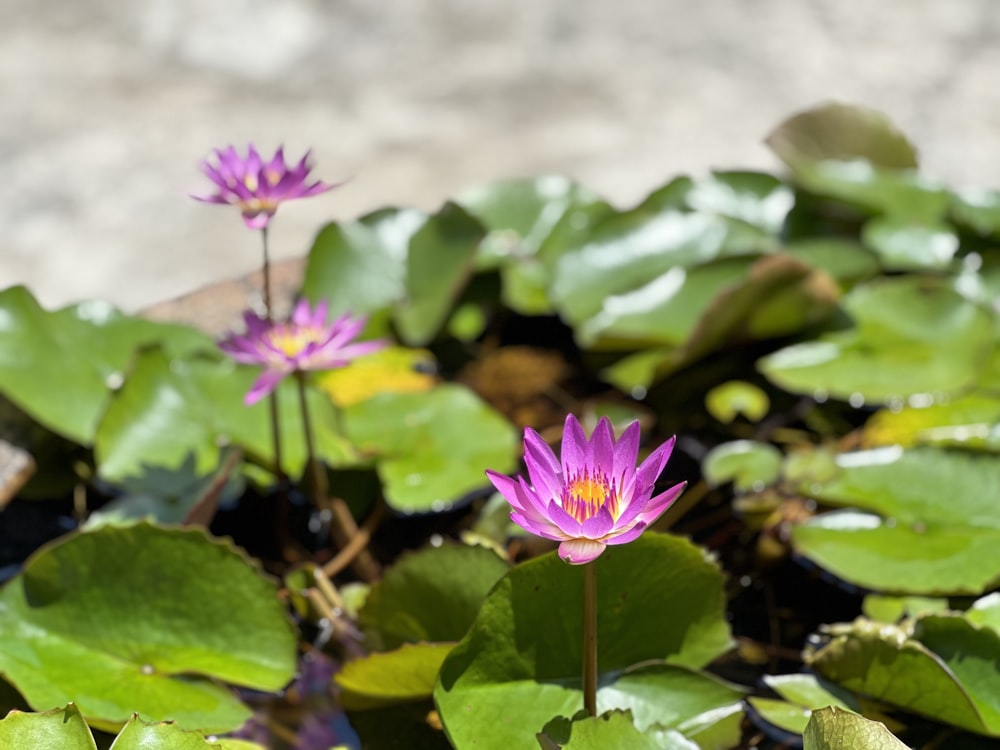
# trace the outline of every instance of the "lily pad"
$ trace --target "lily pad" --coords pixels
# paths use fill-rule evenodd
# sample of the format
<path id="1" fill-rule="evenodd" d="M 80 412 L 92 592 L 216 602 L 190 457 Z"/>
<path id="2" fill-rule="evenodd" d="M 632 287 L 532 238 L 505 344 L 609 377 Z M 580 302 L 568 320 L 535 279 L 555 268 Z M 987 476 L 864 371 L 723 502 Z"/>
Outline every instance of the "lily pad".
<path id="1" fill-rule="evenodd" d="M 346 408 L 343 413 L 345 430 L 358 449 L 375 457 L 377 470 L 383 483 L 386 501 L 395 510 L 406 513 L 441 512 L 451 507 L 467 493 L 488 486 L 482 467 L 492 467 L 501 472 L 513 471 L 516 465 L 517 436 L 509 423 L 470 391 L 458 385 L 444 385 L 426 393 L 383 394 Z"/>
<path id="2" fill-rule="evenodd" d="M 0 379 L 3 394 L 48 429 L 84 445 L 92 444 L 100 417 L 109 398 L 122 384 L 125 369 L 135 349 L 157 341 L 172 356 L 199 350 L 213 350 L 214 342 L 204 335 L 188 327 L 161 324 L 124 315 L 107 303 L 89 302 L 50 312 L 44 311 L 25 287 L 12 287 L 0 293 Z"/>
<path id="3" fill-rule="evenodd" d="M 583 705 L 580 687 L 582 627 L 578 613 L 582 611 L 582 569 L 568 565 L 551 553 L 516 566 L 493 588 L 468 634 L 444 662 L 434 697 L 451 742 L 462 748 L 474 737 L 484 748 L 524 747 L 552 716 L 571 716 Z M 633 543 L 610 548 L 598 560 L 598 638 L 600 686 L 597 699 L 601 711 L 615 709 L 623 694 L 615 688 L 622 671 L 641 662 L 666 660 L 670 664 L 697 669 L 730 647 L 730 640 L 724 614 L 723 579 L 719 569 L 688 541 L 649 532 Z M 683 692 L 667 698 L 666 687 L 658 699 L 660 708 L 682 699 Z M 487 721 L 492 730 L 486 735 L 481 731 Z M 691 709 L 686 718 L 702 713 Z"/>
<path id="4" fill-rule="evenodd" d="M 758 368 L 779 387 L 795 392 L 828 396 L 862 404 L 868 402 L 882 403 L 928 393 L 928 398 L 959 392 L 977 382 L 993 347 L 993 321 L 990 313 L 953 290 L 946 281 L 912 277 L 886 279 L 855 287 L 841 302 L 855 323 L 855 328 L 825 334 L 814 340 L 786 347 L 758 361 Z"/>
<path id="5" fill-rule="evenodd" d="M 242 399 L 259 373 L 258 369 L 209 358 L 189 359 L 172 358 L 156 346 L 139 354 L 121 391 L 110 404 L 97 430 L 95 451 L 101 476 L 116 481 L 143 476 L 153 469 L 178 469 L 193 461 L 193 475 L 204 476 L 217 469 L 222 451 L 229 445 L 240 446 L 251 457 L 267 465 L 274 464 L 267 402 L 247 407 Z M 354 450 L 338 430 L 338 421 L 333 405 L 324 395 L 310 387 L 307 396 L 314 429 L 317 451 L 322 459 L 333 465 L 357 463 Z M 302 473 L 306 457 L 297 386 L 290 377 L 278 386 L 284 470 L 293 477 Z"/>
<path id="6" fill-rule="evenodd" d="M 675 745 L 664 746 L 652 737 L 639 731 L 635 726 L 629 711 L 612 711 L 596 717 L 584 716 L 572 721 L 567 720 L 556 726 L 549 727 L 538 735 L 537 739 L 542 750 L 601 750 L 612 747 L 628 748 L 632 750 L 666 750 L 678 750 L 678 748 L 698 748 L 694 743 L 679 746 Z"/>
<path id="7" fill-rule="evenodd" d="M 871 220 L 865 224 L 862 234 L 865 244 L 874 250 L 887 270 L 897 271 L 947 268 L 951 263 L 959 247 L 959 239 L 952 228 L 942 223 L 930 224 L 917 223 L 890 217 L 880 217 Z"/>
<path id="8" fill-rule="evenodd" d="M 429 217 L 410 239 L 406 262 L 405 295 L 393 311 L 396 327 L 404 341 L 412 345 L 422 345 L 431 341 L 448 316 L 453 305 L 473 271 L 473 265 L 479 244 L 486 234 L 483 226 L 456 204 L 446 203 L 439 213 Z"/>
<path id="9" fill-rule="evenodd" d="M 764 720 L 784 731 L 795 734 L 803 734 L 811 716 L 816 710 L 832 706 L 847 710 L 859 711 L 859 707 L 856 699 L 848 692 L 828 682 L 818 679 L 815 675 L 802 673 L 776 676 L 768 675 L 763 678 L 766 685 L 781 696 L 781 700 L 759 697 L 747 698 L 750 704 Z"/>
<path id="10" fill-rule="evenodd" d="M 766 142 L 783 161 L 795 170 L 802 164 L 831 160 L 847 161 L 861 159 L 875 165 L 896 169 L 908 169 L 917 167 L 917 153 L 915 148 L 884 114 L 870 108 L 831 102 L 794 115 L 780 124 L 768 135 Z"/>
<path id="11" fill-rule="evenodd" d="M 781 230 L 788 214 L 795 202 L 794 192 L 785 182 L 770 174 L 746 171 L 715 171 L 707 178 L 695 181 L 686 197 L 686 204 L 697 211 L 716 214 L 745 222 L 773 235 L 777 235 Z"/>
<path id="12" fill-rule="evenodd" d="M 702 461 L 702 470 L 706 481 L 715 486 L 732 481 L 736 490 L 740 492 L 763 490 L 765 486 L 774 483 L 780 477 L 783 457 L 781 451 L 772 445 L 749 440 L 740 440 L 722 444 L 711 449 Z"/>
<path id="13" fill-rule="evenodd" d="M 840 750 L 844 748 L 865 748 L 865 750 L 908 750 L 907 746 L 890 733 L 884 724 L 866 719 L 857 714 L 832 707 L 814 713 L 804 733 L 803 750 Z"/>
<path id="14" fill-rule="evenodd" d="M 989 628 L 979 628 L 958 614 L 931 614 L 919 618 L 906 628 L 859 620 L 850 625 L 833 627 L 830 642 L 807 655 L 807 662 L 822 676 L 851 690 L 904 709 L 984 735 L 1000 737 L 1000 680 L 995 667 L 1000 655 L 1000 634 Z"/>
<path id="15" fill-rule="evenodd" d="M 706 394 L 706 409 L 714 417 L 721 422 L 729 424 L 735 420 L 737 415 L 741 415 L 751 422 L 758 422 L 766 416 L 770 407 L 770 401 L 766 393 L 761 389 L 753 384 L 742 381 L 733 380 L 714 387 Z"/>
<path id="16" fill-rule="evenodd" d="M 80 712 L 72 703 L 66 707 L 50 710 L 43 713 L 30 713 L 12 710 L 5 718 L 0 719 L 0 747 L 9 748 L 59 748 L 59 750 L 97 750 L 92 734 Z"/>
<path id="17" fill-rule="evenodd" d="M 451 643 L 421 643 L 417 644 L 405 644 L 397 650 L 372 654 L 347 663 L 334 679 L 341 689 L 339 702 L 348 710 L 362 710 L 391 704 L 430 699 L 442 663 L 455 644 Z"/>
<path id="18" fill-rule="evenodd" d="M 830 482 L 812 482 L 802 489 L 826 504 L 852 508 L 816 516 L 793 529 L 792 540 L 795 550 L 842 579 L 867 588 L 891 593 L 936 596 L 980 593 L 1000 583 L 1000 560 L 994 552 L 1000 543 L 1000 522 L 993 499 L 1000 493 L 1000 465 L 991 457 L 927 447 L 907 451 L 894 447 L 838 455 L 838 473 Z"/>
<path id="19" fill-rule="evenodd" d="M 404 298 L 406 260 L 410 240 L 428 218 L 424 213 L 408 209 L 385 209 L 368 215 L 356 222 L 340 224 L 330 223 L 319 232 L 309 254 L 302 289 L 303 295 L 314 302 L 327 300 L 331 314 L 350 312 L 356 314 L 371 314 Z"/>
<path id="20" fill-rule="evenodd" d="M 383 579 L 372 587 L 359 614 L 359 623 L 366 632 L 370 648 L 394 649 L 404 644 L 423 641 L 440 642 L 456 642 L 464 636 L 489 591 L 510 566 L 490 549 L 449 544 L 439 547 L 429 547 L 405 555 L 386 571 Z"/>
<path id="21" fill-rule="evenodd" d="M 239 726 L 251 713 L 216 679 L 265 690 L 279 689 L 294 676 L 296 635 L 274 588 L 231 544 L 211 540 L 201 530 L 164 529 L 141 522 L 129 527 L 105 526 L 92 531 L 70 535 L 36 553 L 0 593 L 0 637 L 6 645 L 0 653 L 0 669 L 35 709 L 74 701 L 91 724 L 105 729 L 120 726 L 136 711 L 153 720 L 171 720 L 188 729 L 223 732 Z M 238 612 L 240 617 L 221 617 L 220 612 Z"/>
<path id="22" fill-rule="evenodd" d="M 895 445 L 906 447 L 923 444 L 1000 451 L 1000 399 L 986 393 L 974 393 L 942 403 L 925 406 L 906 406 L 896 409 L 881 409 L 872 416 L 865 425 L 862 436 L 863 446 L 868 447 Z"/>

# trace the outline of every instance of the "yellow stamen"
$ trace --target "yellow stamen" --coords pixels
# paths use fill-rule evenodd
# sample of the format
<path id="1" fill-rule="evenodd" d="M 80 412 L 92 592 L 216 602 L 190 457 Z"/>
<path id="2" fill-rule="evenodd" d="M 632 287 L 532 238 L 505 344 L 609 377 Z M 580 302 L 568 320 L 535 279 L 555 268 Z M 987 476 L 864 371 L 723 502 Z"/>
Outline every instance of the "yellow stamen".
<path id="1" fill-rule="evenodd" d="M 563 490 L 562 503 L 563 509 L 581 523 L 599 513 L 606 506 L 613 518 L 617 520 L 619 513 L 619 502 L 618 493 L 613 481 L 609 482 L 605 475 L 596 473 L 592 474 L 587 468 L 573 476 Z"/>

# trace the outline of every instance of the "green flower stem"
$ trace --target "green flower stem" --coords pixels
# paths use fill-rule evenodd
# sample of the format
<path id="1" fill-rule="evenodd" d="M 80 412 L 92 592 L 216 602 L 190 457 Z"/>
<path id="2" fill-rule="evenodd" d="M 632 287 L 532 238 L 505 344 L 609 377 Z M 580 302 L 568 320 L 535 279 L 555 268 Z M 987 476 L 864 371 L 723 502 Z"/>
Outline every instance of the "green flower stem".
<path id="1" fill-rule="evenodd" d="M 275 471 L 280 485 L 285 478 L 283 469 L 279 406 L 277 388 L 270 393 L 268 397 Z M 261 231 L 263 251 L 263 296 L 266 316 L 268 323 L 273 323 L 274 319 L 271 285 L 268 236 L 266 225 Z"/>
<path id="2" fill-rule="evenodd" d="M 584 703 L 586 711 L 592 716 L 597 716 L 597 693 L 598 671 L 597 648 L 597 575 L 596 560 L 584 564 L 584 600 L 583 643 L 583 681 Z"/>
<path id="3" fill-rule="evenodd" d="M 349 508 L 343 499 L 329 494 L 325 470 L 316 455 L 310 416 L 308 407 L 305 371 L 297 370 L 294 374 L 298 388 L 299 398 L 307 455 L 307 471 L 311 472 L 312 488 L 315 508 L 329 512 L 331 520 L 331 532 L 337 548 L 342 550 L 351 546 L 351 542 L 358 534 L 358 526 Z M 379 579 L 380 566 L 365 545 L 353 559 L 351 565 L 356 574 L 364 581 L 369 582 Z"/>

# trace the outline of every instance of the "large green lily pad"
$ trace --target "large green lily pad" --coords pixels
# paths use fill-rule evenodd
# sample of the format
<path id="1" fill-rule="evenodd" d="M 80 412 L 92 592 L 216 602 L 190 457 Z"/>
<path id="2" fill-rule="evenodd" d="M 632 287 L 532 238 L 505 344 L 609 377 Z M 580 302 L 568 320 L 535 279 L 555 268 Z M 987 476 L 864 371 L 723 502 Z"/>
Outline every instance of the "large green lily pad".
<path id="1" fill-rule="evenodd" d="M 245 450 L 248 456 L 267 465 L 273 465 L 273 447 L 267 401 L 247 407 L 243 399 L 260 369 L 213 358 L 172 359 L 157 346 L 143 351 L 136 359 L 123 388 L 110 403 L 97 431 L 95 448 L 101 476 L 116 481 L 139 477 L 155 469 L 178 469 L 191 463 L 194 476 L 203 476 L 216 470 L 222 450 L 233 444 Z M 328 397 L 310 387 L 307 396 L 319 458 L 334 466 L 358 462 L 349 442 L 339 433 L 336 412 Z M 284 470 L 291 476 L 300 475 L 307 460 L 297 385 L 288 377 L 278 388 Z"/>
<path id="2" fill-rule="evenodd" d="M 843 506 L 847 509 L 817 516 L 793 529 L 792 539 L 795 550 L 846 581 L 875 590 L 897 593 L 926 595 L 979 594 L 1000 582 L 1000 558 L 994 553 L 1000 543 L 1000 521 L 995 500 L 1000 493 L 1000 465 L 992 457 L 928 447 L 905 451 L 896 446 L 837 456 L 838 474 L 828 482 L 811 482 L 802 489 L 828 505 Z"/>
<path id="3" fill-rule="evenodd" d="M 857 403 L 882 403 L 921 394 L 932 399 L 964 390 L 977 382 L 993 349 L 994 321 L 989 311 L 961 296 L 947 281 L 928 278 L 904 277 L 875 281 L 852 289 L 841 302 L 856 325 L 850 329 L 825 334 L 814 340 L 789 346 L 759 361 L 757 366 L 775 384 L 792 392 L 828 396 Z"/>
<path id="4" fill-rule="evenodd" d="M 160 343 L 171 356 L 202 349 L 214 349 L 214 343 L 201 333 L 183 326 L 160 324 L 122 314 L 107 303 L 87 302 L 52 312 L 44 311 L 25 287 L 12 287 L 0 293 L 0 392 L 48 429 L 84 445 L 91 445 L 102 412 L 110 396 L 121 386 L 127 364 L 137 348 L 155 342 Z"/>
<path id="5" fill-rule="evenodd" d="M 12 710 L 5 718 L 0 719 L 0 747 L 9 748 L 36 748 L 43 750 L 54 748 L 61 750 L 98 750 L 93 737 L 78 708 L 71 704 L 64 708 L 57 708 L 41 713 L 30 713 Z"/>
<path id="6" fill-rule="evenodd" d="M 143 523 L 125 527 L 108 526 L 68 536 L 36 553 L 0 593 L 0 670 L 35 709 L 75 702 L 89 722 L 104 729 L 125 723 L 134 711 L 148 719 L 176 721 L 180 727 L 208 732 L 234 729 L 249 716 L 249 710 L 216 679 L 266 690 L 281 688 L 295 673 L 296 635 L 273 585 L 232 544 L 209 539 L 204 532 L 193 529 L 167 529 Z"/>
<path id="7" fill-rule="evenodd" d="M 553 553 L 514 567 L 492 590 L 468 634 L 444 662 L 434 696 L 450 739 L 461 748 L 475 737 L 484 748 L 523 747 L 554 716 L 571 716 L 581 707 L 582 569 L 565 564 Z M 729 634 L 724 615 L 723 578 L 718 568 L 690 543 L 674 537 L 648 533 L 631 544 L 609 548 L 598 561 L 598 644 L 601 684 L 597 699 L 601 711 L 617 708 L 629 683 L 617 686 L 622 670 L 642 662 L 667 660 L 670 664 L 698 669 L 729 647 Z M 672 688 L 661 685 L 657 691 L 660 708 L 683 699 Z M 703 713 L 692 709 L 685 719 Z M 492 728 L 487 736 L 481 730 L 486 724 Z"/>

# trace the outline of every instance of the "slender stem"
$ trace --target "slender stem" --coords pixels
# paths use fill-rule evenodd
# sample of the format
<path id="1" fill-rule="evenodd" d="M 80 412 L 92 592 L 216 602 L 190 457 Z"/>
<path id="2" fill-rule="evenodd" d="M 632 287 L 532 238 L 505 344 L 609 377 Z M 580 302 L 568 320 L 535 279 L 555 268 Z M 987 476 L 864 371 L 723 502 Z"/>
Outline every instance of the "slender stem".
<path id="1" fill-rule="evenodd" d="M 357 524 L 347 505 L 342 498 L 330 496 L 325 471 L 316 454 L 307 398 L 306 375 L 305 371 L 295 371 L 295 377 L 298 387 L 299 398 L 307 455 L 307 470 L 312 472 L 314 505 L 317 509 L 328 511 L 331 519 L 331 531 L 337 548 L 341 550 L 350 549 L 352 558 L 351 564 L 356 573 L 364 580 L 370 582 L 378 579 L 380 571 L 378 562 L 366 547 L 370 535 L 365 535 L 362 542 L 354 542 L 359 533 Z"/>
<path id="2" fill-rule="evenodd" d="M 328 490 L 325 473 L 316 455 L 311 422 L 307 399 L 306 376 L 304 371 L 296 370 L 295 377 L 298 389 L 300 408 L 303 427 L 303 432 L 307 455 L 307 470 L 312 471 L 312 478 L 315 508 L 325 508 L 328 494 Z"/>
<path id="3" fill-rule="evenodd" d="M 273 309 L 273 303 L 271 283 L 268 235 L 268 230 L 266 226 L 261 229 L 261 233 L 263 250 L 263 264 L 262 268 L 263 278 L 263 296 L 266 315 L 268 322 L 273 322 L 274 318 Z"/>
<path id="4" fill-rule="evenodd" d="M 284 484 L 285 477 L 283 469 L 281 436 L 280 431 L 280 417 L 277 388 L 269 394 L 269 413 L 272 437 L 275 471 L 279 484 Z M 268 231 L 266 225 L 261 231 L 263 251 L 263 296 L 265 308 L 265 313 L 268 323 L 274 323 L 273 303 L 271 284 L 268 237 Z"/>
<path id="5" fill-rule="evenodd" d="M 584 564 L 583 667 L 583 688 L 585 709 L 592 716 L 597 716 L 597 690 L 598 674 L 597 651 L 597 573 L 596 560 Z"/>

